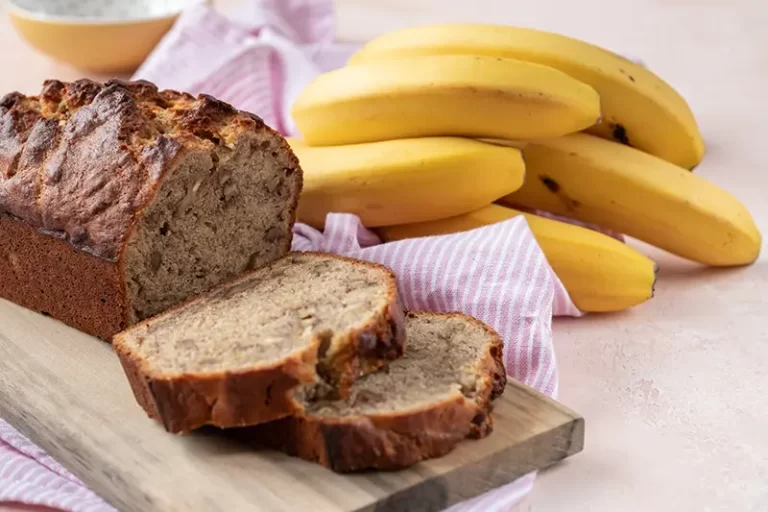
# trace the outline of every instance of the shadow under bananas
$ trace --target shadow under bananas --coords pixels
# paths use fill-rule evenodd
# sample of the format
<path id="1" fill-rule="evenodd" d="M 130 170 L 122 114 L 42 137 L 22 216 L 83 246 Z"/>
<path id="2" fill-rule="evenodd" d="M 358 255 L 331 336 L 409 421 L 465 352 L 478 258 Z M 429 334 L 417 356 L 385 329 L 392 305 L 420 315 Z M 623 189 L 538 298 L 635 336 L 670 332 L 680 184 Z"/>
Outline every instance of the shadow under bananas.
<path id="1" fill-rule="evenodd" d="M 628 244 L 634 247 L 657 263 L 658 267 L 656 289 L 663 287 L 668 284 L 695 281 L 705 281 L 709 284 L 716 284 L 721 281 L 739 280 L 749 276 L 750 280 L 757 276 L 768 276 L 768 261 L 761 259 L 760 255 L 755 262 L 749 265 L 726 267 L 715 267 L 705 265 L 682 258 L 630 237 L 626 237 Z"/>
<path id="2" fill-rule="evenodd" d="M 709 283 L 732 280 L 739 276 L 743 278 L 748 275 L 759 274 L 761 270 L 765 273 L 768 263 L 759 260 L 751 265 L 736 267 L 711 267 L 685 262 L 682 264 L 677 263 L 673 264 L 660 265 L 657 275 L 657 283 L 670 283 L 696 281 L 706 279 Z"/>

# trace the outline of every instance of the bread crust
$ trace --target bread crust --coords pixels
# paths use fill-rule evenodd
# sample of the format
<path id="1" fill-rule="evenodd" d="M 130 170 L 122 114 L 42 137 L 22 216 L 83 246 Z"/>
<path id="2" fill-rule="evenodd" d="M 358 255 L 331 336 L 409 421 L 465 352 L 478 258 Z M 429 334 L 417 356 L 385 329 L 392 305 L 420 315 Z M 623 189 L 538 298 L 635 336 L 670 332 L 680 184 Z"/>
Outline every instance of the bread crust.
<path id="1" fill-rule="evenodd" d="M 132 391 L 138 403 L 152 419 L 159 420 L 167 432 L 185 434 L 206 424 L 223 428 L 257 424 L 300 412 L 301 406 L 294 398 L 293 390 L 302 383 L 312 382 L 315 376 L 314 369 L 319 341 L 315 338 L 309 346 L 288 356 L 278 365 L 233 372 L 223 372 L 207 375 L 188 374 L 178 377 L 166 377 L 154 374 L 140 356 L 117 341 L 115 347 Z"/>
<path id="2" fill-rule="evenodd" d="M 156 317 L 140 322 L 131 328 L 114 336 L 113 345 L 125 372 L 136 400 L 150 417 L 161 422 L 166 430 L 172 433 L 186 433 L 206 425 L 224 428 L 254 425 L 276 420 L 303 411 L 303 406 L 294 395 L 299 385 L 316 383 L 320 365 L 325 369 L 325 374 L 336 379 L 329 388 L 343 392 L 360 376 L 380 368 L 403 353 L 405 341 L 404 317 L 396 289 L 396 279 L 391 270 L 380 264 L 365 262 L 333 254 L 316 252 L 288 253 L 282 259 L 308 255 L 345 260 L 354 264 L 377 268 L 383 271 L 388 291 L 386 304 L 364 325 L 345 334 L 340 340 L 343 350 L 323 364 L 317 365 L 323 354 L 324 341 L 321 335 L 314 336 L 306 347 L 293 353 L 278 363 L 234 372 L 191 373 L 175 376 L 166 376 L 155 373 L 143 359 L 128 346 L 127 340 L 134 330 L 146 328 L 159 318 L 174 314 L 177 310 L 203 303 L 208 297 L 222 293 L 247 281 L 249 273 L 239 276 L 177 306 Z"/>
<path id="3" fill-rule="evenodd" d="M 406 339 L 404 311 L 398 294 L 395 275 L 390 269 L 378 264 L 358 261 L 336 255 L 332 255 L 337 258 L 349 260 L 355 264 L 378 267 L 389 275 L 387 303 L 374 317 L 371 322 L 344 335 L 339 343 L 342 348 L 326 361 L 322 361 L 318 368 L 318 372 L 323 379 L 334 387 L 341 397 L 348 397 L 350 388 L 358 377 L 376 371 L 392 361 L 402 356 L 404 352 Z M 308 254 L 322 254 L 315 251 Z"/>
<path id="4" fill-rule="evenodd" d="M 298 161 L 286 141 L 258 117 L 204 94 L 195 96 L 170 90 L 159 91 L 155 85 L 145 81 L 110 80 L 103 84 L 85 79 L 67 83 L 56 80 L 45 80 L 40 96 L 26 96 L 15 91 L 0 99 L 0 240 L 20 236 L 12 251 L 22 261 L 34 261 L 38 266 L 20 265 L 29 272 L 0 278 L 0 296 L 30 309 L 43 312 L 75 328 L 105 340 L 134 322 L 125 281 L 125 251 L 144 210 L 151 204 L 166 175 L 182 155 L 191 150 L 211 150 L 220 144 L 230 144 L 246 133 L 271 133 L 290 162 L 300 190 L 304 179 Z M 289 206 L 290 227 L 295 223 L 299 197 L 297 193 Z M 39 275 L 47 276 L 46 293 L 41 293 Z M 1 251 L 6 257 L 11 251 L 4 241 Z M 282 251 L 290 250 L 290 236 Z"/>
<path id="5" fill-rule="evenodd" d="M 126 327 L 127 306 L 124 291 L 117 264 L 76 249 L 62 239 L 45 234 L 23 222 L 6 214 L 0 214 L 0 297 L 24 307 L 54 318 L 74 328 L 107 341 L 116 332 Z"/>
<path id="6" fill-rule="evenodd" d="M 460 393 L 427 406 L 396 413 L 339 417 L 320 417 L 300 414 L 240 431 L 237 435 L 260 444 L 322 465 L 336 472 L 349 472 L 367 469 L 392 470 L 404 468 L 423 460 L 448 454 L 462 439 L 486 437 L 492 430 L 491 410 L 493 401 L 503 393 L 507 378 L 502 358 L 503 342 L 495 331 L 480 321 L 459 313 L 439 313 L 409 312 L 408 316 L 418 315 L 457 316 L 482 327 L 491 337 L 487 351 L 477 365 L 479 381 L 474 396 L 466 396 Z"/>

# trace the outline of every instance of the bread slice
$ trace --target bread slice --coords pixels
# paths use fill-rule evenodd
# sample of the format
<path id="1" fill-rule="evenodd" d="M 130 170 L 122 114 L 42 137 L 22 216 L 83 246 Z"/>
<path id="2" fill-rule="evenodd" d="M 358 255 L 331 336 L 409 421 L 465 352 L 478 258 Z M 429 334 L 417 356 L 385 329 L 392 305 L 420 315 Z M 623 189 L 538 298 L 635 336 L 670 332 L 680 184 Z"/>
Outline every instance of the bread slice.
<path id="1" fill-rule="evenodd" d="M 490 410 L 492 401 L 501 395 L 506 384 L 506 373 L 502 360 L 503 342 L 492 329 L 476 319 L 460 314 L 412 313 L 406 315 L 407 348 L 404 356 L 378 372 L 361 378 L 353 385 L 348 400 L 303 399 L 304 414 L 244 430 L 237 436 L 246 435 L 260 444 L 318 463 L 339 472 L 367 469 L 396 469 L 448 453 L 463 439 L 485 437 L 492 429 Z"/>
<path id="2" fill-rule="evenodd" d="M 152 418 L 160 420 L 168 432 L 183 433 L 207 424 L 222 427 L 252 425 L 300 412 L 303 406 L 295 397 L 294 389 L 303 384 L 306 392 L 320 397 L 331 390 L 347 397 L 350 385 L 360 376 L 374 371 L 402 354 L 405 340 L 403 313 L 397 296 L 395 276 L 390 270 L 380 265 L 322 253 L 290 253 L 275 262 L 217 287 L 197 298 L 138 324 L 114 337 L 113 344 L 138 402 Z"/>

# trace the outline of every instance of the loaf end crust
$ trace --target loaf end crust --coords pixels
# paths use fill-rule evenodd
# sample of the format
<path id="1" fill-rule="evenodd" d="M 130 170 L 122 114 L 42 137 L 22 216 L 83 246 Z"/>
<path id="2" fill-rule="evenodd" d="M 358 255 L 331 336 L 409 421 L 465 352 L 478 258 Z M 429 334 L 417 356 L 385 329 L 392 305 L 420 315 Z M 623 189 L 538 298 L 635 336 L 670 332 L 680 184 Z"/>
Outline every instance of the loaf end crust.
<path id="1" fill-rule="evenodd" d="M 126 327 L 126 314 L 127 306 L 117 264 L 76 249 L 62 239 L 43 233 L 22 221 L 5 214 L 0 214 L 0 297 L 26 308 L 56 319 L 74 328 L 103 340 L 109 340 L 113 334 Z"/>

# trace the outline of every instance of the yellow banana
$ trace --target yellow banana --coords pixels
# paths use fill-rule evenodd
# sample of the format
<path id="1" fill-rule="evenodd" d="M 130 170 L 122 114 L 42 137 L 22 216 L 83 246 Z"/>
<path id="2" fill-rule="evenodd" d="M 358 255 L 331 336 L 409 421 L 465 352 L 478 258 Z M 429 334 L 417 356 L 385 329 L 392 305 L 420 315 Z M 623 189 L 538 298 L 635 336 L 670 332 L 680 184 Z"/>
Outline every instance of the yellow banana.
<path id="1" fill-rule="evenodd" d="M 602 103 L 602 121 L 588 131 L 602 137 L 617 140 L 691 170 L 701 161 L 705 148 L 697 123 L 686 101 L 668 84 L 649 70 L 612 52 L 582 41 L 561 35 L 537 30 L 509 26 L 474 24 L 445 24 L 413 27 L 389 33 L 372 40 L 350 59 L 350 67 L 395 58 L 409 58 L 419 55 L 464 54 L 484 55 L 511 58 L 542 64 L 558 69 L 591 86 L 599 93 Z"/>
<path id="2" fill-rule="evenodd" d="M 584 312 L 602 312 L 623 310 L 644 302 L 652 297 L 656 274 L 656 266 L 654 262 L 633 248 L 607 235 L 585 228 L 531 214 L 494 204 L 460 216 L 429 222 L 380 228 L 376 230 L 384 240 L 389 241 L 415 237 L 454 233 L 496 223 L 521 215 L 525 217 L 533 234 L 551 266 L 564 285 L 576 306 Z"/>
<path id="3" fill-rule="evenodd" d="M 749 264 L 758 257 L 761 245 L 761 235 L 750 214 L 733 196 L 703 178 L 663 160 L 627 146 L 581 133 L 555 139 L 528 144 L 523 151 L 527 172 L 526 182 L 518 191 L 502 199 L 503 203 L 547 211 L 599 225 L 628 235 L 685 258 L 712 266 L 728 266 Z"/>
<path id="4" fill-rule="evenodd" d="M 288 140 L 299 160 L 304 173 L 304 183 L 298 210 L 298 220 L 322 229 L 327 212 L 356 213 L 367 227 L 371 227 L 427 221 L 465 213 L 489 204 L 519 188 L 524 180 L 524 163 L 519 149 L 484 143 L 476 140 L 452 137 L 436 137 L 393 140 L 342 146 L 309 147 L 296 138 Z"/>
<path id="5" fill-rule="evenodd" d="M 292 115 L 303 140 L 310 145 L 338 145 L 394 139 L 434 136 L 464 136 L 523 140 L 557 136 L 582 130 L 596 123 L 600 116 L 600 99 L 594 89 L 555 69 L 521 61 L 482 56 L 457 55 L 415 57 L 342 68 L 317 76 L 302 92 L 292 107 Z"/>

